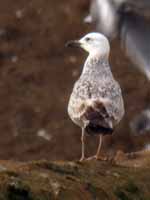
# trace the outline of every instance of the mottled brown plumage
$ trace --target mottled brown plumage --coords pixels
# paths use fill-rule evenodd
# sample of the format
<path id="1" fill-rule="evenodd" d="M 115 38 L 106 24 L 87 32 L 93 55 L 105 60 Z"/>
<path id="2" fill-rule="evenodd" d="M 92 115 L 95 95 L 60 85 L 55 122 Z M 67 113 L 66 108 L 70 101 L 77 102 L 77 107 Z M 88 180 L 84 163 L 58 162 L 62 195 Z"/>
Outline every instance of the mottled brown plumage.
<path id="1" fill-rule="evenodd" d="M 109 50 L 109 44 L 107 39 L 103 35 L 96 33 L 91 33 L 86 36 L 80 40 L 81 44 L 85 42 L 85 44 L 81 46 L 86 50 L 86 46 L 87 38 L 91 38 L 91 45 L 88 41 L 88 46 L 93 46 L 93 51 L 89 50 L 89 56 L 86 61 L 84 67 L 83 71 L 80 77 L 75 84 L 69 102 L 68 107 L 68 111 L 69 115 L 73 122 L 82 128 L 82 143 L 84 135 L 85 130 L 88 134 L 100 134 L 98 135 L 112 134 L 114 127 L 119 123 L 122 118 L 124 114 L 124 106 L 120 86 L 115 80 L 113 76 L 108 62 Z M 83 151 L 81 160 L 85 159 Z M 87 47 L 88 49 L 91 47 Z"/>

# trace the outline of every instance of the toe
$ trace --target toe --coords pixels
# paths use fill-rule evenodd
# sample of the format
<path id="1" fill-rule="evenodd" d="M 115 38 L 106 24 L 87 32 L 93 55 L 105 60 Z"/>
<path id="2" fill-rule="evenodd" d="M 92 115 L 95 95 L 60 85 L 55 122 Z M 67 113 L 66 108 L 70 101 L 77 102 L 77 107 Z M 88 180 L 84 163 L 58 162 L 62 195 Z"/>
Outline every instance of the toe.
<path id="1" fill-rule="evenodd" d="M 91 160 L 97 159 L 95 155 L 94 156 L 88 157 L 86 160 L 90 161 Z"/>
<path id="2" fill-rule="evenodd" d="M 85 157 L 81 157 L 79 161 L 79 162 L 83 162 L 85 159 Z"/>

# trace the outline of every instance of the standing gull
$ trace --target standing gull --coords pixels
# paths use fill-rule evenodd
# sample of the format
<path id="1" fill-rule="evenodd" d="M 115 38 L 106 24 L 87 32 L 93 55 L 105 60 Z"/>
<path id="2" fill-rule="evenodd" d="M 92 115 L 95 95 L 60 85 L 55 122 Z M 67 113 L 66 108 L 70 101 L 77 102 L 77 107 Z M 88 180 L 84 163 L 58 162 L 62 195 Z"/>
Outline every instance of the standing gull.
<path id="1" fill-rule="evenodd" d="M 107 38 L 103 35 L 99 33 L 90 33 L 85 36 L 79 40 L 72 41 L 68 42 L 68 46 L 75 46 L 80 47 L 87 51 L 89 55 L 84 65 L 82 73 L 80 77 L 75 84 L 69 101 L 68 108 L 68 113 L 70 117 L 74 123 L 81 127 L 82 131 L 81 141 L 82 143 L 82 155 L 80 161 L 83 161 L 85 158 L 85 133 L 92 135 L 99 135 L 99 143 L 97 151 L 95 156 L 91 157 L 97 159 L 99 158 L 103 135 L 112 134 L 115 126 L 119 123 L 122 118 L 124 114 L 124 105 L 122 97 L 121 90 L 119 84 L 115 80 L 112 74 L 109 64 L 108 59 L 110 50 L 110 46 Z"/>

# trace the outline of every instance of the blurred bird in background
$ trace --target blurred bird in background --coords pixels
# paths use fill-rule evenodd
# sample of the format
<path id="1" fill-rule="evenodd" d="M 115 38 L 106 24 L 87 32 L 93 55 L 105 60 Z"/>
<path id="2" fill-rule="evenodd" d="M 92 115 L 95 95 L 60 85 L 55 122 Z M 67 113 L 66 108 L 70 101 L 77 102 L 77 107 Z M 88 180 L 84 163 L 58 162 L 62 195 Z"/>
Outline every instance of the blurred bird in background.
<path id="1" fill-rule="evenodd" d="M 139 70 L 146 76 L 149 81 L 150 79 L 150 1 L 148 0 L 92 0 L 90 7 L 90 15 L 87 16 L 84 21 L 88 23 L 95 23 L 97 31 L 101 32 L 105 35 L 111 40 L 117 37 L 120 40 L 121 46 L 126 54 Z"/>
<path id="2" fill-rule="evenodd" d="M 131 129 L 135 136 L 136 135 L 140 135 L 145 134 L 150 131 L 150 108 L 148 109 L 146 109 L 144 110 L 131 121 L 130 125 Z"/>

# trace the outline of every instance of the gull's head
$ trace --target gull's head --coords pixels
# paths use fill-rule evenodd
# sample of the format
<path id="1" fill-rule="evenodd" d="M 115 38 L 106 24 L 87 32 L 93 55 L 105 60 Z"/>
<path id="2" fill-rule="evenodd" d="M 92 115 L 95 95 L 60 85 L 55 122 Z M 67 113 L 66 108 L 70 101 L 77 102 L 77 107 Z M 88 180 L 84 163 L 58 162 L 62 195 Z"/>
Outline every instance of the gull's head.
<path id="1" fill-rule="evenodd" d="M 83 37 L 79 40 L 72 41 L 68 42 L 68 45 L 66 46 L 76 46 L 80 47 L 89 53 L 90 55 L 95 56 L 106 57 L 108 58 L 110 50 L 110 45 L 108 40 L 103 34 L 92 32 L 94 33 L 89 33 Z"/>

